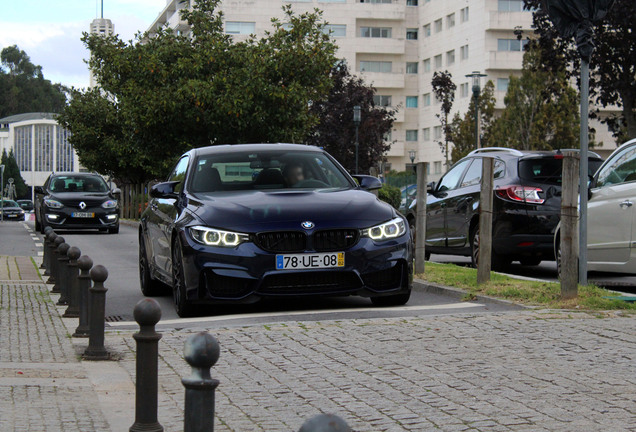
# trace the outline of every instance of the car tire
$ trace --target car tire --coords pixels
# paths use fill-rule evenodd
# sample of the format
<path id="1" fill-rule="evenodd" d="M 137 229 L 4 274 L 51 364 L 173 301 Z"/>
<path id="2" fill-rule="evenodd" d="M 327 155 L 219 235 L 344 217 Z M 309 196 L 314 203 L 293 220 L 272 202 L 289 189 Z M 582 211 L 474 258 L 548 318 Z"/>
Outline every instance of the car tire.
<path id="1" fill-rule="evenodd" d="M 41 230 L 41 225 L 38 220 L 37 215 L 35 218 L 35 231 L 38 232 Z"/>
<path id="2" fill-rule="evenodd" d="M 41 222 L 39 225 L 40 229 L 39 230 L 41 234 L 45 234 L 46 223 L 45 223 L 43 218 L 42 217 Z"/>
<path id="3" fill-rule="evenodd" d="M 472 267 L 478 268 L 479 240 L 480 242 L 479 231 L 479 227 L 475 226 L 471 231 L 470 240 L 471 262 Z M 505 257 L 499 254 L 493 252 L 491 255 L 491 270 L 496 271 L 503 271 L 507 269 L 511 263 L 511 259 Z"/>
<path id="4" fill-rule="evenodd" d="M 152 276 L 150 270 L 150 265 L 147 256 L 145 245 L 142 234 L 140 232 L 139 241 L 139 265 L 140 287 L 143 295 L 147 297 L 156 296 L 162 294 L 163 286 L 156 280 Z"/>
<path id="5" fill-rule="evenodd" d="M 173 299 L 176 311 L 179 317 L 187 317 L 193 315 L 193 306 L 189 304 L 186 298 L 186 290 L 182 256 L 182 247 L 179 239 L 174 239 L 172 251 L 172 271 L 173 279 L 172 283 Z"/>
<path id="6" fill-rule="evenodd" d="M 410 298 L 411 292 L 410 290 L 406 293 L 396 295 L 377 297 L 372 297 L 371 300 L 373 305 L 378 307 L 382 307 L 401 306 L 406 304 Z"/>
<path id="7" fill-rule="evenodd" d="M 108 229 L 108 233 L 111 234 L 115 234 L 119 233 L 119 225 L 115 226 L 117 227 L 110 228 Z"/>

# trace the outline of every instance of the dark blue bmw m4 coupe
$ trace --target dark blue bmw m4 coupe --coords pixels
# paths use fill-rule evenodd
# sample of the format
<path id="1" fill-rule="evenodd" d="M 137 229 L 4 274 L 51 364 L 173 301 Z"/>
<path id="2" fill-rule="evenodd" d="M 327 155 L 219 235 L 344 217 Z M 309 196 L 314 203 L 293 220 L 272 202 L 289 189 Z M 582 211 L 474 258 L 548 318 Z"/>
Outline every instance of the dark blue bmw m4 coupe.
<path id="1" fill-rule="evenodd" d="M 244 144 L 215 146 L 191 150 L 180 158 L 166 181 L 151 188 L 151 200 L 141 219 L 139 238 L 139 260 L 141 291 L 149 296 L 162 292 L 160 282 L 171 286 L 177 312 L 181 317 L 191 313 L 193 304 L 251 303 L 265 297 L 358 295 L 370 298 L 375 306 L 401 305 L 408 302 L 411 290 L 413 245 L 408 225 L 404 217 L 369 191 L 380 187 L 379 179 L 368 176 L 351 176 L 327 153 L 317 147 L 289 144 Z"/>

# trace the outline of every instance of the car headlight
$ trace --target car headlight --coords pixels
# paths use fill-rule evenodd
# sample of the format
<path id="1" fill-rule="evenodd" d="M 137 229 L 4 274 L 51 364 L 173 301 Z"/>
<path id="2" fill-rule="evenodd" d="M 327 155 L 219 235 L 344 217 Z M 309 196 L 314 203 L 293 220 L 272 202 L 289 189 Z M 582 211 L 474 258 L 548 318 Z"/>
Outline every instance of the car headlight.
<path id="1" fill-rule="evenodd" d="M 103 208 L 108 209 L 116 208 L 117 204 L 117 200 L 108 200 L 101 204 L 102 209 Z"/>
<path id="2" fill-rule="evenodd" d="M 51 199 L 44 199 L 44 203 L 47 207 L 55 209 L 59 209 L 63 207 L 63 204 L 58 201 Z"/>
<path id="3" fill-rule="evenodd" d="M 382 224 L 365 229 L 363 231 L 362 235 L 376 241 L 381 241 L 399 237 L 406 232 L 406 227 L 403 219 L 398 217 Z"/>
<path id="4" fill-rule="evenodd" d="M 231 247 L 235 247 L 241 243 L 249 240 L 249 235 L 241 233 L 234 232 L 199 226 L 189 227 L 189 231 L 193 239 L 199 243 L 210 246 Z"/>

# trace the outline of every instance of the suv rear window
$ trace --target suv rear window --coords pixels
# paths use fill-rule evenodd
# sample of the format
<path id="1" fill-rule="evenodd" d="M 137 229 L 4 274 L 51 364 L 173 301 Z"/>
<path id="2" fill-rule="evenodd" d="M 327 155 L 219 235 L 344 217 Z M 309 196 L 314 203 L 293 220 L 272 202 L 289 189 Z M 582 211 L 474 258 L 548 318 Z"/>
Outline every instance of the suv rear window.
<path id="1" fill-rule="evenodd" d="M 546 158 L 532 158 L 519 160 L 519 178 L 533 182 L 556 185 L 560 185 L 562 180 L 562 163 L 563 159 L 559 159 L 552 157 Z M 601 160 L 589 158 L 588 161 L 588 175 L 593 176 L 602 163 Z"/>

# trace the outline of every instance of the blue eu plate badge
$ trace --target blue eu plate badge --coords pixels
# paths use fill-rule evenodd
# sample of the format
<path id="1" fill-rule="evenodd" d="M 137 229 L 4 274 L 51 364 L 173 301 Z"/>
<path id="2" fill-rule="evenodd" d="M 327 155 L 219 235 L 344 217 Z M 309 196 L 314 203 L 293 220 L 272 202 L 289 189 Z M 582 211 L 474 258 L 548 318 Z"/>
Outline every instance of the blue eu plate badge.
<path id="1" fill-rule="evenodd" d="M 283 269 L 284 267 L 284 257 L 281 255 L 277 255 L 276 258 L 276 268 L 279 269 Z"/>

